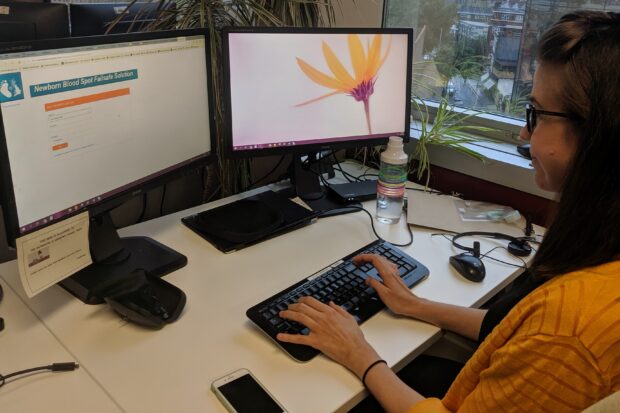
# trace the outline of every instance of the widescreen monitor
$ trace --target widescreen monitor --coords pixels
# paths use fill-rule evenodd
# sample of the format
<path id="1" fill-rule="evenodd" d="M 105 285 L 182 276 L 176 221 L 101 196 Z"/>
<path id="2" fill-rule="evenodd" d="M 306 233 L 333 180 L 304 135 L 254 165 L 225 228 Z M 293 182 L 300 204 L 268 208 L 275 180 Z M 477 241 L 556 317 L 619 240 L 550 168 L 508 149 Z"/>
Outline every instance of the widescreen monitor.
<path id="1" fill-rule="evenodd" d="M 175 253 L 166 261 L 167 248 L 152 240 L 136 237 L 120 239 L 113 226 L 108 211 L 126 200 L 196 169 L 213 159 L 213 122 L 211 97 L 209 43 L 206 29 L 72 38 L 53 41 L 15 43 L 23 51 L 0 54 L 0 147 L 4 216 L 9 241 L 15 246 L 15 239 L 87 210 L 90 217 L 90 251 L 95 263 L 62 283 L 85 301 L 98 300 L 90 296 L 89 285 L 110 272 L 122 273 L 141 268 L 160 276 L 185 263 L 185 258 Z M 122 266 L 109 265 L 115 257 L 122 257 Z"/>
<path id="2" fill-rule="evenodd" d="M 11 42 L 25 40 L 31 40 L 68 37 L 70 35 L 69 26 L 69 22 L 68 5 L 59 3 L 40 3 L 5 1 L 0 1 L 0 42 Z M 2 44 L 0 50 L 5 48 Z"/>
<path id="3" fill-rule="evenodd" d="M 223 47 L 225 71 L 225 97 L 228 110 L 226 153 L 230 156 L 253 156 L 292 153 L 297 163 L 301 154 L 315 153 L 324 148 L 333 149 L 384 144 L 389 136 L 400 136 L 406 141 L 409 137 L 412 29 L 346 29 L 322 28 L 304 29 L 282 28 L 230 28 L 224 31 Z M 306 199 L 321 197 L 317 173 L 304 173 L 305 168 L 298 166 L 293 175 L 298 195 Z"/>
<path id="4" fill-rule="evenodd" d="M 71 36 L 87 36 L 107 34 L 113 34 L 144 31 L 147 26 L 164 13 L 169 13 L 174 7 L 174 3 L 163 3 L 157 2 L 147 3 L 140 2 L 136 3 L 75 3 L 69 5 L 70 10 L 71 32 Z"/>

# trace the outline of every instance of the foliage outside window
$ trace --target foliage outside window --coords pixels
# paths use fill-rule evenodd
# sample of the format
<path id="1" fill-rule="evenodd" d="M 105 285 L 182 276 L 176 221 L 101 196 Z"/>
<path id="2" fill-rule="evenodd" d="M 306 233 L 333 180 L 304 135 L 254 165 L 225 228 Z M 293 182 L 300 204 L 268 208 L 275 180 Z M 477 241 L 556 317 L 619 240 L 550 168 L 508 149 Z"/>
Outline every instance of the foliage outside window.
<path id="1" fill-rule="evenodd" d="M 535 67 L 535 52 L 538 38 L 549 26 L 565 13 L 578 9 L 603 10 L 620 12 L 620 0 L 385 0 L 384 26 L 389 27 L 411 27 L 415 28 L 413 95 L 428 101 L 440 101 L 443 96 L 453 106 L 479 110 L 494 114 L 499 123 L 514 125 L 515 120 L 524 120 L 524 107 L 530 95 Z"/>

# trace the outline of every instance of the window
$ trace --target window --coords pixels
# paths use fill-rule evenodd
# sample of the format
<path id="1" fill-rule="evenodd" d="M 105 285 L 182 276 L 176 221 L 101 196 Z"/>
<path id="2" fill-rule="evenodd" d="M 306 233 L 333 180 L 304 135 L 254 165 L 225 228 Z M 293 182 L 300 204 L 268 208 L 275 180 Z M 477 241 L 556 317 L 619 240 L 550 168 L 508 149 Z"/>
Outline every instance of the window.
<path id="1" fill-rule="evenodd" d="M 525 114 L 525 107 L 531 91 L 535 62 L 535 49 L 539 36 L 563 14 L 576 9 L 604 10 L 620 12 L 620 0 L 385 0 L 384 23 L 386 27 L 415 27 L 413 95 L 427 101 L 437 101 L 443 97 L 457 108 L 476 109 L 490 114 L 481 117 L 488 120 L 490 125 L 505 130 L 501 137 L 508 140 L 516 139 Z"/>

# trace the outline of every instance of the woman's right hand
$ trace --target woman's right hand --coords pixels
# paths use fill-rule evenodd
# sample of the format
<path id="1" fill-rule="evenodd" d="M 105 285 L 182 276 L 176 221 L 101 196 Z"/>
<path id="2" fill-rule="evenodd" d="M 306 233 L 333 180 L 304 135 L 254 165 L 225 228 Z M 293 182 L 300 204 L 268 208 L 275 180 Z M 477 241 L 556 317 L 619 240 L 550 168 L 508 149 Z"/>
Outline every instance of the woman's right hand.
<path id="1" fill-rule="evenodd" d="M 383 283 L 371 277 L 366 278 L 366 284 L 374 288 L 385 305 L 396 314 L 412 317 L 435 325 L 443 329 L 454 332 L 474 340 L 478 340 L 481 326 L 487 310 L 477 309 L 442 303 L 420 298 L 413 294 L 400 277 L 396 265 L 384 257 L 372 254 L 362 254 L 353 258 L 353 262 L 357 265 L 364 263 L 371 263 L 376 269 L 383 281 Z"/>
<path id="2" fill-rule="evenodd" d="M 366 284 L 374 288 L 385 305 L 396 314 L 403 315 L 415 318 L 424 319 L 423 314 L 425 300 L 414 295 L 406 285 L 399 275 L 397 266 L 386 258 L 375 254 L 361 254 L 353 258 L 353 263 L 359 265 L 366 263 L 370 263 L 376 268 L 379 275 L 382 279 L 383 283 L 371 277 L 366 278 Z"/>

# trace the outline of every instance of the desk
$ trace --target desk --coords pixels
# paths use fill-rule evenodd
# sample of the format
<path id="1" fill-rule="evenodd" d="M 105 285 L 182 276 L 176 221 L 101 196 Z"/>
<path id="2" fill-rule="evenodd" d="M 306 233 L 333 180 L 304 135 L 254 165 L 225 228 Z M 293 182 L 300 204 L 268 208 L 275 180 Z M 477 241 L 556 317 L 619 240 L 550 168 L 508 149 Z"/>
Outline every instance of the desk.
<path id="1" fill-rule="evenodd" d="M 0 409 L 3 413 L 14 412 L 55 412 L 59 411 L 76 412 L 88 412 L 93 405 L 100 406 L 100 411 L 113 412 L 123 411 L 84 368 L 71 372 L 40 372 L 8 380 L 4 387 L 0 388 Z M 34 367 L 47 365 L 57 362 L 75 361 L 74 357 L 25 304 L 22 297 L 16 295 L 12 288 L 3 283 L 4 297 L 0 305 L 0 314 L 6 317 L 5 331 L 0 332 L 0 372 L 5 374 Z"/>
<path id="2" fill-rule="evenodd" d="M 363 386 L 352 373 L 321 355 L 307 363 L 299 363 L 289 357 L 246 319 L 245 312 L 251 306 L 374 240 L 368 216 L 362 212 L 321 219 L 309 226 L 230 254 L 223 254 L 182 224 L 179 219 L 189 214 L 215 207 L 242 197 L 238 195 L 122 229 L 121 236 L 142 235 L 150 236 L 187 256 L 189 265 L 166 276 L 166 280 L 182 289 L 187 294 L 187 304 L 180 320 L 156 332 L 123 322 L 107 305 L 85 306 L 60 287 L 55 286 L 28 300 L 19 283 L 16 261 L 0 264 L 0 275 L 9 284 L 7 297 L 0 305 L 0 311 L 7 321 L 7 331 L 0 333 L 0 354 L 12 354 L 10 363 L 1 362 L 2 372 L 58 361 L 77 361 L 82 366 L 79 371 L 45 380 L 46 388 L 43 383 L 14 382 L 0 389 L 0 409 L 3 413 L 48 411 L 61 393 L 93 400 L 88 406 L 61 403 L 63 412 L 107 412 L 121 410 L 127 412 L 226 412 L 209 388 L 214 379 L 241 367 L 250 369 L 290 412 L 319 412 L 346 411 L 365 396 Z M 415 243 L 403 249 L 430 269 L 430 277 L 414 289 L 416 294 L 439 301 L 466 306 L 479 306 L 514 279 L 520 273 L 516 268 L 486 260 L 487 276 L 483 283 L 475 284 L 461 278 L 449 267 L 448 258 L 457 252 L 444 237 L 430 237 L 431 230 L 414 229 Z M 391 367 L 400 368 L 441 337 L 441 331 L 437 327 L 383 311 L 362 325 L 365 336 Z M 41 323 L 35 327 L 52 345 L 32 341 L 32 351 L 21 354 L 18 350 L 33 332 L 26 328 L 10 329 L 17 318 L 30 315 L 30 323 L 38 324 L 31 310 Z M 409 239 L 404 218 L 396 226 L 377 225 L 378 233 L 391 242 L 404 243 Z M 16 291 L 29 308 L 16 305 L 10 289 Z M 375 201 L 367 201 L 364 206 L 374 215 Z M 498 245 L 492 240 L 483 240 L 483 247 Z M 264 188 L 244 194 L 248 197 Z M 93 388 L 93 380 L 101 389 Z M 29 393 L 33 399 L 24 400 Z"/>

